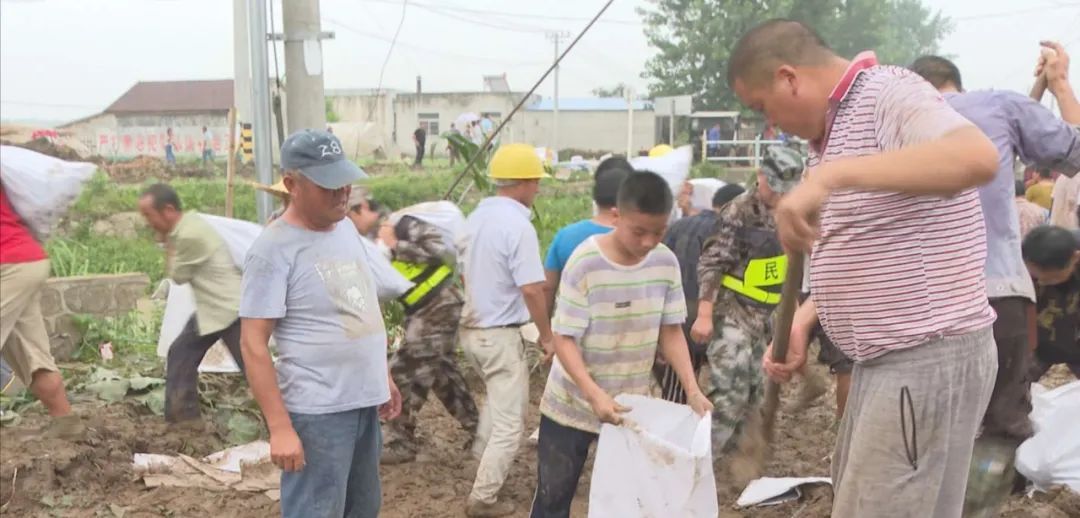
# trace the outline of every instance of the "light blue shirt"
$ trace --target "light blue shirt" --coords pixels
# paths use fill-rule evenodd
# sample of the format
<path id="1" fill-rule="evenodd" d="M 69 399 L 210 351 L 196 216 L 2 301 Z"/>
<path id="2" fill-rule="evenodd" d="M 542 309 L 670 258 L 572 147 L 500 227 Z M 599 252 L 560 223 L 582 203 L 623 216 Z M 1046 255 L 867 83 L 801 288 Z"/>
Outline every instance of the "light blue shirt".
<path id="1" fill-rule="evenodd" d="M 971 121 L 993 141 L 999 153 L 999 167 L 994 180 L 978 189 L 986 225 L 987 253 L 986 268 L 987 292 L 988 298 L 1023 297 L 1035 302 L 1035 289 L 1022 259 L 1019 220 L 1015 200 L 1014 158 L 1018 157 L 1025 163 L 1049 167 L 1071 177 L 1080 169 L 1080 133 L 1037 102 L 1019 93 L 1008 91 L 976 91 L 957 94 L 946 94 L 945 98 L 952 108 Z"/>
<path id="2" fill-rule="evenodd" d="M 328 414 L 379 405 L 389 400 L 386 348 L 387 338 L 374 283 L 356 228 L 348 219 L 338 223 L 332 231 L 319 232 L 298 228 L 278 218 L 266 228 L 249 250 L 245 263 L 239 313 L 242 318 L 275 319 L 274 337 L 278 351 L 277 374 L 283 400 L 288 411 L 301 414 Z"/>
<path id="3" fill-rule="evenodd" d="M 529 219 L 530 209 L 508 197 L 495 196 L 484 199 L 467 218 L 460 256 L 466 295 L 461 324 L 469 328 L 488 328 L 527 323 L 530 318 L 520 287 L 545 281 L 537 234 Z"/>
<path id="4" fill-rule="evenodd" d="M 610 232 L 612 228 L 598 224 L 590 220 L 582 220 L 566 226 L 559 230 L 555 235 L 548 250 L 544 265 L 545 270 L 561 273 L 574 250 L 590 236 Z"/>

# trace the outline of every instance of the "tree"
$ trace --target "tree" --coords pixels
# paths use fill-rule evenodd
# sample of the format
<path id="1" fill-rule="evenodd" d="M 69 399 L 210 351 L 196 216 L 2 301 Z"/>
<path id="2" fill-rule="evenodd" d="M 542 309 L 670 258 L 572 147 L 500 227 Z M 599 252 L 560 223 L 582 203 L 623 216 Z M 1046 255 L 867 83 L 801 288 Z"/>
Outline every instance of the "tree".
<path id="1" fill-rule="evenodd" d="M 592 95 L 596 97 L 607 98 L 617 97 L 618 98 L 624 98 L 629 87 L 625 84 L 621 82 L 610 88 L 601 87 L 595 88 L 591 91 Z"/>
<path id="2" fill-rule="evenodd" d="M 758 23 L 773 18 L 786 18 L 801 21 L 816 29 L 839 55 L 850 57 L 863 50 L 873 49 L 883 63 L 907 65 L 920 55 L 936 52 L 941 39 L 952 30 L 951 20 L 924 7 L 921 0 L 649 0 L 650 6 L 638 10 L 643 17 L 646 37 L 658 53 L 646 63 L 645 77 L 651 78 L 650 95 L 655 96 L 692 94 L 696 108 L 731 109 L 740 105 L 726 83 L 726 66 L 730 52 L 739 37 Z"/>

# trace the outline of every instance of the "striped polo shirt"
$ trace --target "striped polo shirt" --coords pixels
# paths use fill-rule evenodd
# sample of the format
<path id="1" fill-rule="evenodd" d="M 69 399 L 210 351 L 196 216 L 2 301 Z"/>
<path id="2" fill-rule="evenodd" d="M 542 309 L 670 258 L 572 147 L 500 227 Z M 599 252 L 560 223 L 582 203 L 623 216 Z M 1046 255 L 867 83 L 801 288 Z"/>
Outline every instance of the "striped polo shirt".
<path id="1" fill-rule="evenodd" d="M 580 245 L 571 256 L 561 278 L 556 312 L 552 324 L 554 333 L 572 338 L 580 349 L 587 369 L 594 381 L 612 397 L 621 394 L 648 394 L 661 325 L 681 325 L 687 317 L 678 262 L 671 250 L 661 244 L 634 266 L 619 265 L 606 258 L 598 245 L 598 236 L 592 236 Z M 595 433 L 599 431 L 600 423 L 583 394 L 556 359 L 551 369 L 540 405 L 541 413 L 561 425 Z"/>
<path id="2" fill-rule="evenodd" d="M 813 249 L 810 264 L 810 285 L 820 320 L 830 339 L 848 356 L 857 361 L 873 359 L 891 351 L 913 347 L 941 337 L 965 334 L 990 326 L 996 317 L 987 300 L 984 273 L 986 258 L 985 226 L 976 189 L 968 189 L 950 198 L 878 191 L 844 190 L 833 192 L 821 209 L 820 236 Z M 929 141 L 972 124 L 952 109 L 929 83 L 904 68 L 878 65 L 872 53 L 858 55 L 831 95 L 824 141 L 811 145 L 810 167 L 838 159 L 882 153 Z"/>

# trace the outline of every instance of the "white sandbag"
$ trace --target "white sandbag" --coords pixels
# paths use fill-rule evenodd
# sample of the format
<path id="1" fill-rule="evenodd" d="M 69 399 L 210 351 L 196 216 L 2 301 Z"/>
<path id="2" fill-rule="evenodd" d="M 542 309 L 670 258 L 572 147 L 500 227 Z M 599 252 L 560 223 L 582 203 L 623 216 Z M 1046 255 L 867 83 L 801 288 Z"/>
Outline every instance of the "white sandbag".
<path id="1" fill-rule="evenodd" d="M 244 265 L 247 252 L 263 230 L 263 226 L 247 221 L 200 213 L 204 219 L 219 235 L 225 243 L 236 265 L 242 270 Z"/>
<path id="2" fill-rule="evenodd" d="M 399 298 L 415 285 L 407 279 L 394 268 L 390 261 L 379 249 L 376 243 L 363 236 L 359 236 L 362 246 L 366 255 L 367 263 L 374 279 L 378 299 L 382 302 L 387 302 Z"/>
<path id="3" fill-rule="evenodd" d="M 1037 384 L 1032 384 L 1032 401 L 1033 409 L 1030 415 L 1036 430 L 1035 435 L 1021 444 L 1017 451 L 1015 463 L 1016 470 L 1033 482 L 1037 489 L 1046 490 L 1053 485 L 1063 484 L 1080 493 L 1080 381 L 1074 381 L 1050 391 L 1039 391 L 1042 387 Z"/>
<path id="4" fill-rule="evenodd" d="M 715 194 L 720 188 L 726 185 L 726 182 L 715 178 L 699 178 L 688 180 L 692 187 L 692 192 L 690 198 L 690 203 L 692 208 L 698 210 L 708 210 L 712 209 L 712 201 Z"/>
<path id="5" fill-rule="evenodd" d="M 196 305 L 193 290 L 189 284 L 178 285 L 170 280 L 166 280 L 169 284 L 167 301 L 162 321 L 157 350 L 158 357 L 167 358 L 169 349 L 196 310 Z M 198 372 L 235 373 L 240 372 L 239 367 L 222 341 L 218 340 L 209 350 L 198 368 Z"/>
<path id="6" fill-rule="evenodd" d="M 0 182 L 13 209 L 28 227 L 30 231 L 39 242 L 46 241 L 60 219 L 77 199 L 85 182 L 91 178 L 97 166 L 86 162 L 69 162 L 16 146 L 0 146 Z"/>
<path id="7" fill-rule="evenodd" d="M 614 398 L 617 402 L 632 409 L 625 417 L 624 426 L 602 425 L 592 474 L 588 513 L 589 518 L 702 517 L 715 518 L 719 512 L 712 464 L 711 443 L 711 417 L 698 417 L 688 406 L 647 397 L 621 394 Z"/>
<path id="8" fill-rule="evenodd" d="M 660 157 L 634 157 L 630 159 L 631 166 L 638 171 L 649 171 L 660 175 L 667 183 L 674 197 L 678 196 L 683 184 L 689 176 L 693 158 L 692 146 L 682 146 Z M 675 220 L 680 216 L 680 211 L 676 208 Z"/>
<path id="9" fill-rule="evenodd" d="M 456 244 L 459 237 L 463 234 L 465 225 L 465 216 L 457 205 L 448 201 L 431 201 L 417 204 L 400 209 L 391 214 L 388 220 L 391 225 L 396 225 L 402 217 L 409 216 L 414 217 L 439 229 L 442 235 L 447 250 L 456 255 Z M 446 258 L 448 264 L 454 264 L 456 260 L 455 256 Z"/>

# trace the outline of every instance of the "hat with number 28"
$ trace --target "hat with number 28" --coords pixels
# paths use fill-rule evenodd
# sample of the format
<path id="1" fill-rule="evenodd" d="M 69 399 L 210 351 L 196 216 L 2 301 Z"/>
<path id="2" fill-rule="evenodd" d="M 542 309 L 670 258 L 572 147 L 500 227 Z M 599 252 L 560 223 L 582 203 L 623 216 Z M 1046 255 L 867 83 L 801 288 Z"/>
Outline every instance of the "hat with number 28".
<path id="1" fill-rule="evenodd" d="M 283 170 L 297 170 L 314 183 L 325 189 L 339 189 L 369 176 L 345 156 L 339 139 L 329 132 L 322 130 L 305 129 L 293 133 L 283 143 L 281 153 L 281 166 Z"/>

